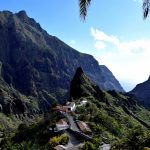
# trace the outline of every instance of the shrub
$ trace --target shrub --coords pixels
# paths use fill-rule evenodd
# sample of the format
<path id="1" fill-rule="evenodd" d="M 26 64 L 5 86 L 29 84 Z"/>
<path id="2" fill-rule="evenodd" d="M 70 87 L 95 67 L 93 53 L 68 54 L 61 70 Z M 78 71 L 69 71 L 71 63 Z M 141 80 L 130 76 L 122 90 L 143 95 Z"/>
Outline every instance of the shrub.
<path id="1" fill-rule="evenodd" d="M 60 140 L 59 137 L 53 137 L 49 142 L 48 144 L 50 148 L 52 148 L 58 145 L 59 145 Z"/>
<path id="2" fill-rule="evenodd" d="M 63 135 L 52 137 L 54 138 L 51 138 L 48 144 L 50 149 L 51 148 L 52 148 L 60 144 L 62 145 L 66 145 L 68 143 L 69 139 L 69 138 L 67 134 L 61 134 Z"/>
<path id="3" fill-rule="evenodd" d="M 112 149 L 120 149 L 118 148 L 126 149 L 139 150 L 143 150 L 144 148 L 145 143 L 143 142 L 145 142 L 144 137 L 144 131 L 142 127 L 138 126 L 136 127 L 129 132 L 127 136 L 123 139 L 119 141 L 117 141 L 112 145 Z"/>
<path id="4" fill-rule="evenodd" d="M 94 137 L 92 140 L 92 142 L 97 149 L 102 143 L 102 139 L 99 137 Z"/>
<path id="5" fill-rule="evenodd" d="M 150 150 L 150 148 L 146 147 L 145 146 L 144 150 Z"/>
<path id="6" fill-rule="evenodd" d="M 27 129 L 27 125 L 23 123 L 18 126 L 18 131 L 21 131 Z"/>
<path id="7" fill-rule="evenodd" d="M 0 145 L 0 149 L 3 150 L 14 150 L 15 148 L 13 143 L 10 138 L 5 138 L 1 141 Z"/>
<path id="8" fill-rule="evenodd" d="M 60 144 L 65 145 L 68 143 L 69 139 L 68 135 L 67 134 L 63 134 L 61 135 Z"/>
<path id="9" fill-rule="evenodd" d="M 96 146 L 92 143 L 88 141 L 86 142 L 85 142 L 84 146 L 80 149 L 82 150 L 97 150 Z"/>

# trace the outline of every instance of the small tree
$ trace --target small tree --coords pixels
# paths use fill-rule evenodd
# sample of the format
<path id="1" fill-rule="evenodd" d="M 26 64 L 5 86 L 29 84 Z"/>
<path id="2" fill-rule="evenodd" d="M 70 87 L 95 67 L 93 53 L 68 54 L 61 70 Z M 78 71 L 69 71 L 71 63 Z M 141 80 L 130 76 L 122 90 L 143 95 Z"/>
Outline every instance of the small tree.
<path id="1" fill-rule="evenodd" d="M 27 125 L 23 123 L 18 126 L 18 131 L 21 131 L 27 129 Z"/>
<path id="2" fill-rule="evenodd" d="M 65 134 L 61 135 L 61 137 L 60 144 L 65 145 L 68 143 L 69 139 L 69 138 L 67 134 Z"/>
<path id="3" fill-rule="evenodd" d="M 88 141 L 86 142 L 85 142 L 84 146 L 80 149 L 82 150 L 97 150 L 96 146 L 92 143 Z"/>

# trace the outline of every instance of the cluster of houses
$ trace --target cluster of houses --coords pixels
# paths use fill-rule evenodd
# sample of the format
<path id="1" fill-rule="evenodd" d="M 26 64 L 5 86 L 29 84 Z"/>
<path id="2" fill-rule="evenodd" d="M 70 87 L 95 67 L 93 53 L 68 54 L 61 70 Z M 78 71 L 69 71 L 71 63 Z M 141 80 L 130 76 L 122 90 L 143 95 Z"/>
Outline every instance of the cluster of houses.
<path id="1" fill-rule="evenodd" d="M 66 105 L 63 106 L 59 105 L 53 108 L 54 111 L 65 112 L 74 112 L 76 108 L 76 106 L 74 102 L 67 102 Z"/>
<path id="2" fill-rule="evenodd" d="M 66 105 L 63 106 L 59 105 L 52 109 L 55 111 L 65 113 L 72 113 L 76 114 L 74 113 L 75 111 L 77 106 L 81 106 L 86 104 L 87 102 L 88 101 L 85 100 L 81 101 L 79 105 L 76 105 L 75 102 L 67 102 Z M 59 131 L 64 130 L 70 127 L 70 123 L 68 122 L 66 118 L 62 118 L 64 119 L 60 119 L 56 124 L 56 131 Z M 85 122 L 81 121 L 77 120 L 79 121 L 76 121 L 76 123 L 78 127 L 81 131 L 81 132 L 86 133 L 91 133 L 91 131 L 89 127 Z"/>
<path id="3" fill-rule="evenodd" d="M 81 101 L 80 104 L 76 105 L 75 102 L 67 102 L 66 105 L 62 106 L 63 105 L 58 105 L 52 109 L 55 111 L 66 112 L 74 112 L 75 111 L 77 106 L 81 106 L 86 104 L 87 102 L 87 100 L 85 99 Z"/>

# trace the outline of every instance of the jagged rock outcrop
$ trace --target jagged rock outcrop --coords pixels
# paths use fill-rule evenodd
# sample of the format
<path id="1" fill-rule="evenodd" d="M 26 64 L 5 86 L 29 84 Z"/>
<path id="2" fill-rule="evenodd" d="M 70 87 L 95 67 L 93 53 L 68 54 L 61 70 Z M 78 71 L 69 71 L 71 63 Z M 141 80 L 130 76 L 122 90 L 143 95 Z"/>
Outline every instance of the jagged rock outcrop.
<path id="1" fill-rule="evenodd" d="M 103 100 L 104 99 L 104 95 L 105 95 L 103 91 L 98 87 L 100 86 L 98 86 L 90 81 L 90 80 L 84 73 L 81 67 L 79 67 L 76 72 L 73 79 L 72 79 L 70 87 L 70 98 L 77 99 L 81 98 L 82 97 L 92 96 L 100 100 Z"/>

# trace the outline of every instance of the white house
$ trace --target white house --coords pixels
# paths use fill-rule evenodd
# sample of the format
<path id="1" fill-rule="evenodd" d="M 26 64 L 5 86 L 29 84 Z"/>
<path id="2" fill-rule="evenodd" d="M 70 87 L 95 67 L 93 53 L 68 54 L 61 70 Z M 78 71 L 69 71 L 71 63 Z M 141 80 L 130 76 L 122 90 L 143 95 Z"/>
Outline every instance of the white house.
<path id="1" fill-rule="evenodd" d="M 67 102 L 65 106 L 63 106 L 63 108 L 66 112 L 70 112 L 75 111 L 76 107 L 75 103 L 73 102 Z"/>
<path id="2" fill-rule="evenodd" d="M 85 99 L 81 101 L 80 104 L 81 106 L 86 104 L 87 102 L 87 100 Z"/>

